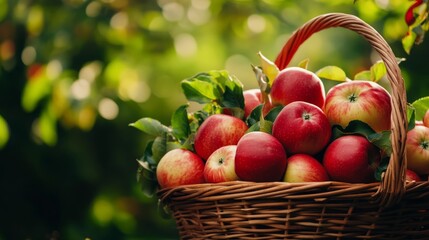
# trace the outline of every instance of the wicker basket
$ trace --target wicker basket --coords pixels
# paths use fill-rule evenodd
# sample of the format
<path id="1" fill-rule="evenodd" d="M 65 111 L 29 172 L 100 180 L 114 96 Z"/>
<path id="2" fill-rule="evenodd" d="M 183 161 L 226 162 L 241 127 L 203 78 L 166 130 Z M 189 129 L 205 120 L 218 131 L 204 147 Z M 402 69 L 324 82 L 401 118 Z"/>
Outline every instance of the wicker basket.
<path id="1" fill-rule="evenodd" d="M 355 16 L 337 13 L 316 16 L 296 31 L 287 42 L 276 60 L 278 66 L 281 70 L 287 66 L 299 46 L 315 32 L 332 27 L 343 27 L 356 32 L 364 37 L 379 54 L 386 66 L 388 78 L 392 88 L 392 134 L 391 139 L 393 151 L 388 167 L 381 183 L 359 184 L 352 184 L 340 182 L 294 183 L 273 182 L 259 183 L 239 181 L 214 184 L 197 184 L 164 189 L 158 192 L 158 198 L 172 211 L 181 239 L 429 239 L 429 182 L 405 182 L 405 171 L 406 167 L 405 146 L 407 126 L 406 115 L 406 97 L 403 80 L 395 57 L 391 49 L 382 37 L 370 26 Z"/>

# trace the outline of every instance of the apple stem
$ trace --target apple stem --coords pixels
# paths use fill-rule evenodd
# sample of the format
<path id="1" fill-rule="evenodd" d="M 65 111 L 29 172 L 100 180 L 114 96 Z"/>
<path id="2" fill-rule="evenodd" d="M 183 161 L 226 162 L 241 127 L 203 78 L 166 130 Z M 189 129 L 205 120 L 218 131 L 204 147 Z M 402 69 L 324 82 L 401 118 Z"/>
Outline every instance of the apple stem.
<path id="1" fill-rule="evenodd" d="M 271 89 L 267 76 L 264 74 L 262 69 L 251 64 L 252 69 L 254 72 L 261 92 L 262 100 L 263 107 L 261 108 L 260 121 L 260 131 L 266 132 L 269 133 L 271 132 L 272 124 L 271 124 L 264 119 L 264 114 L 266 106 L 269 106 L 271 102 L 270 100 L 269 93 Z"/>

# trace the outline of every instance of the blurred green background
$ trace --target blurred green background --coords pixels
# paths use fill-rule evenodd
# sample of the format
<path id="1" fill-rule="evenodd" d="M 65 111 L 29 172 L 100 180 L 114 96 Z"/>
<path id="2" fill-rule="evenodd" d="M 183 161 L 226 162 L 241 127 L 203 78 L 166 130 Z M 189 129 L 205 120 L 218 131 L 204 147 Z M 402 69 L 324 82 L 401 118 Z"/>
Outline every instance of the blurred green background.
<path id="1" fill-rule="evenodd" d="M 377 29 L 391 45 L 396 55 L 408 59 L 400 64 L 406 83 L 409 103 L 429 94 L 428 69 L 429 41 L 414 47 L 410 55 L 405 54 L 400 41 L 407 31 L 403 15 L 413 1 L 401 0 L 324 0 L 299 1 L 253 0 L 162 0 L 154 1 L 120 0 L 0 0 L 0 235 L 1 239 L 178 239 L 174 222 L 160 215 L 156 198 L 145 197 L 136 181 L 137 160 L 142 154 L 149 137 L 127 125 L 142 117 L 153 117 L 168 125 L 171 113 L 186 101 L 180 89 L 180 81 L 199 72 L 218 69 L 226 69 L 242 81 L 246 90 L 258 86 L 249 64 L 259 65 L 258 50 L 273 61 L 290 34 L 309 19 L 323 13 L 342 12 L 359 16 Z M 324 66 L 336 65 L 344 69 L 349 77 L 364 69 L 368 69 L 377 58 L 368 43 L 355 33 L 341 29 L 330 29 L 317 34 L 301 47 L 291 64 L 310 58 L 309 70 L 315 71 Z"/>

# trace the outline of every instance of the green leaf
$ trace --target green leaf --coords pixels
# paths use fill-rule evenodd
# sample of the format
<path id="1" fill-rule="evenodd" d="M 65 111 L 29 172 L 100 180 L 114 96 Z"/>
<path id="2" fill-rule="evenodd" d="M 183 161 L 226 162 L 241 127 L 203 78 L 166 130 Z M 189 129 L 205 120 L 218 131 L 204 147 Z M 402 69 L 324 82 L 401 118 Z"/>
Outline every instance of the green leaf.
<path id="1" fill-rule="evenodd" d="M 367 137 L 367 138 L 372 134 L 376 133 L 369 125 L 359 120 L 352 120 L 354 121 L 350 121 L 350 122 L 346 128 L 342 128 L 342 127 L 338 125 L 334 125 L 333 128 L 333 139 L 335 139 L 344 135 L 357 134 Z"/>
<path id="2" fill-rule="evenodd" d="M 167 133 L 163 133 L 162 135 L 155 138 L 152 145 L 151 149 L 152 155 L 152 159 L 157 163 L 158 163 L 160 159 L 164 156 L 167 151 Z"/>
<path id="3" fill-rule="evenodd" d="M 9 137 L 9 130 L 8 125 L 5 119 L 0 115 L 0 149 L 3 148 L 8 141 Z"/>
<path id="4" fill-rule="evenodd" d="M 410 30 L 408 31 L 406 36 L 402 38 L 402 44 L 404 49 L 407 54 L 410 54 L 412 48 L 417 37 L 417 34 L 412 31 L 410 27 Z"/>
<path id="5" fill-rule="evenodd" d="M 248 126 L 251 126 L 255 124 L 260 121 L 261 118 L 263 105 L 261 104 L 260 104 L 252 110 L 252 111 L 246 119 L 245 121 Z"/>
<path id="6" fill-rule="evenodd" d="M 156 176 L 156 172 L 155 170 L 150 168 L 146 161 L 142 161 L 141 159 L 136 161 L 140 164 L 139 165 L 137 172 L 137 182 L 140 183 L 141 188 L 143 193 L 148 197 L 153 197 L 156 192 L 158 188 L 158 186 Z"/>
<path id="7" fill-rule="evenodd" d="M 375 178 L 377 181 L 381 181 L 382 179 L 382 175 L 387 169 L 389 162 L 389 157 L 385 157 L 387 158 L 382 158 L 382 159 L 379 165 L 374 173 Z"/>
<path id="8" fill-rule="evenodd" d="M 423 119 L 424 115 L 429 108 L 429 96 L 427 96 L 422 98 L 421 98 L 413 102 L 412 105 L 415 109 L 415 115 L 416 120 L 420 120 L 419 121 Z"/>
<path id="9" fill-rule="evenodd" d="M 150 135 L 155 136 L 160 136 L 164 133 L 170 132 L 170 129 L 166 126 L 159 122 L 158 120 L 150 118 L 141 118 L 135 122 L 128 125 L 134 127 Z"/>
<path id="10" fill-rule="evenodd" d="M 220 98 L 221 94 L 216 84 L 213 80 L 213 76 L 208 73 L 200 73 L 192 77 L 181 81 L 181 86 L 183 91 L 188 101 L 193 101 L 204 104 L 205 103 L 209 103 L 215 100 Z"/>
<path id="11" fill-rule="evenodd" d="M 255 131 L 260 131 L 261 127 L 260 129 L 260 123 L 259 121 L 250 126 L 248 130 L 245 132 L 247 133 Z"/>
<path id="12" fill-rule="evenodd" d="M 383 61 L 378 61 L 372 66 L 371 66 L 370 70 L 371 76 L 370 80 L 374 82 L 377 82 L 381 79 L 386 75 L 386 69 L 385 65 Z"/>
<path id="13" fill-rule="evenodd" d="M 280 112 L 283 108 L 285 106 L 277 106 L 273 108 L 266 114 L 265 119 L 270 121 L 273 122 L 274 122 Z"/>
<path id="14" fill-rule="evenodd" d="M 189 124 L 187 108 L 189 108 L 187 104 L 179 107 L 173 114 L 171 119 L 171 123 L 172 133 L 176 139 L 183 141 L 186 140 L 191 132 Z"/>
<path id="15" fill-rule="evenodd" d="M 408 131 L 414 128 L 415 126 L 415 109 L 412 105 L 408 104 L 407 107 L 407 115 L 408 125 L 408 129 L 407 129 Z"/>
<path id="16" fill-rule="evenodd" d="M 344 71 L 340 68 L 336 66 L 327 66 L 317 71 L 316 74 L 319 78 L 336 81 L 342 82 L 347 80 L 347 77 Z"/>
<path id="17" fill-rule="evenodd" d="M 367 70 L 362 70 L 364 71 L 359 72 L 354 76 L 354 80 L 368 80 L 368 82 L 371 78 L 371 71 Z"/>
<path id="18" fill-rule="evenodd" d="M 367 139 L 376 146 L 383 151 L 383 152 L 386 156 L 390 156 L 392 152 L 392 147 L 390 138 L 391 134 L 391 131 L 381 131 L 383 132 L 374 133 L 367 136 Z"/>

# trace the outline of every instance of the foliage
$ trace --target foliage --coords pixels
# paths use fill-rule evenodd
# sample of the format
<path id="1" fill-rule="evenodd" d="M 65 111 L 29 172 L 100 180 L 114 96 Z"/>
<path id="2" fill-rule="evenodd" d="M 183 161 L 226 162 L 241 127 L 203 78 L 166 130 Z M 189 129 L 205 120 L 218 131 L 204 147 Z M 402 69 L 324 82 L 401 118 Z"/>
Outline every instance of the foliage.
<path id="1" fill-rule="evenodd" d="M 193 104 L 185 105 L 180 81 L 187 79 L 192 83 L 191 75 L 205 82 L 206 75 L 194 76 L 195 72 L 203 72 L 213 69 L 226 69 L 232 79 L 236 79 L 249 88 L 259 87 L 250 64 L 261 65 L 260 51 L 267 55 L 267 59 L 274 59 L 288 35 L 310 18 L 328 12 L 343 12 L 357 15 L 380 31 L 400 58 L 406 53 L 400 42 L 410 28 L 403 19 L 407 10 L 414 2 L 403 0 L 380 1 L 360 0 L 353 4 L 351 0 L 289 1 L 161 0 L 157 1 L 117 0 L 72 0 L 56 1 L 0 0 L 0 177 L 0 189 L 4 197 L 1 201 L 0 239 L 60 238 L 71 239 L 132 239 L 177 238 L 174 222 L 160 217 L 155 199 L 144 196 L 135 180 L 135 169 L 149 154 L 158 158 L 163 152 L 153 152 L 153 145 L 163 144 L 174 136 L 175 142 L 186 146 L 186 136 L 194 131 L 197 123 L 206 117 L 203 113 L 195 115 L 188 127 L 180 123 L 186 112 L 195 112 Z M 356 36 L 340 30 L 330 30 L 309 40 L 297 53 L 296 59 L 312 58 L 311 69 L 338 64 L 350 77 L 369 68 L 378 60 L 372 58 L 371 49 Z M 416 47 L 401 65 L 411 103 L 428 94 L 426 63 L 428 44 L 424 42 Z M 155 134 L 154 139 L 126 126 L 142 116 L 159 119 L 160 125 L 170 125 L 168 132 L 157 128 L 148 130 Z M 225 98 L 216 100 L 210 111 L 217 111 L 227 106 L 233 110 L 241 103 Z M 218 91 L 239 91 L 238 88 L 213 87 L 213 95 Z M 422 18 L 416 18 L 415 24 L 426 23 Z M 168 144 L 166 149 L 179 147 L 175 144 Z M 255 124 L 261 116 L 252 115 Z M 217 71 L 219 78 L 225 77 L 222 71 Z M 416 118 L 420 116 L 416 102 Z M 135 157 L 143 155 L 136 164 Z M 149 179 L 154 176 L 143 175 Z"/>

